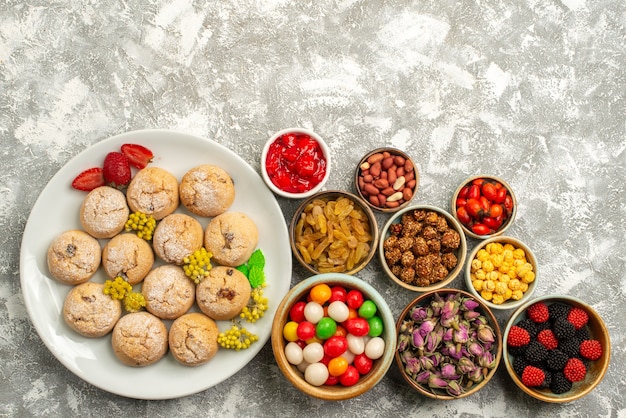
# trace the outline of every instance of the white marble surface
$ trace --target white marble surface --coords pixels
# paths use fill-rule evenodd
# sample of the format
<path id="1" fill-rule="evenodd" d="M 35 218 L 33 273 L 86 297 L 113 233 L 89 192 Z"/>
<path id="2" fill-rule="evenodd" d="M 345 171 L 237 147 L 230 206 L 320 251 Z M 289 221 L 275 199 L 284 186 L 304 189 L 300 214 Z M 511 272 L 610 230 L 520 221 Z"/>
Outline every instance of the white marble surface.
<path id="1" fill-rule="evenodd" d="M 626 416 L 625 344 L 626 238 L 626 14 L 622 0 L 419 1 L 327 0 L 301 2 L 282 0 L 150 0 L 116 1 L 2 0 L 0 12 L 0 248 L 0 416 L 438 416 Z M 311 128 L 326 138 L 336 158 L 328 188 L 351 190 L 354 164 L 369 148 L 393 144 L 415 157 L 422 180 L 414 202 L 446 207 L 459 182 L 480 172 L 502 176 L 515 188 L 520 208 L 510 233 L 531 245 L 540 263 L 537 294 L 561 293 L 576 296 L 593 306 L 607 322 L 613 345 L 611 365 L 603 382 L 583 400 L 559 406 L 533 400 L 515 387 L 502 366 L 484 391 L 454 402 L 432 401 L 407 390 L 394 365 L 380 384 L 360 398 L 334 404 L 310 398 L 294 389 L 277 369 L 268 343 L 248 366 L 222 384 L 191 396 L 164 401 L 140 401 L 113 395 L 89 385 L 68 371 L 44 346 L 27 315 L 20 286 L 19 257 L 22 232 L 36 198 L 54 173 L 76 154 L 98 141 L 125 131 L 148 128 L 172 129 L 211 138 L 236 152 L 258 171 L 261 147 L 272 132 L 291 126 Z M 376 260 L 359 275 L 385 295 L 395 315 L 415 296 L 392 285 Z M 290 219 L 297 202 L 280 200 L 286 222 Z M 294 267 L 292 284 L 307 276 L 303 269 Z M 497 314 L 503 326 L 511 312 Z M 463 288 L 461 277 L 452 284 Z"/>

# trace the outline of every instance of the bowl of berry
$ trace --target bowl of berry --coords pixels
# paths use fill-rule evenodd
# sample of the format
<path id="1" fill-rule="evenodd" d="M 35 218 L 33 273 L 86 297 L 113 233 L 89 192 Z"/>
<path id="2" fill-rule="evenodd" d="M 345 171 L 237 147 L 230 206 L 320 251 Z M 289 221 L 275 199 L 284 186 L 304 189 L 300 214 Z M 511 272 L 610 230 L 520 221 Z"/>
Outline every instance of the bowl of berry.
<path id="1" fill-rule="evenodd" d="M 261 171 L 262 177 L 269 188 L 276 194 L 282 197 L 296 199 L 308 197 L 320 191 L 330 176 L 331 162 L 330 150 L 323 138 L 314 132 L 303 128 L 288 128 L 277 132 L 269 138 L 262 151 L 261 158 Z"/>
<path id="2" fill-rule="evenodd" d="M 564 295 L 547 295 L 529 301 L 516 310 L 508 321 L 503 337 L 503 355 L 506 368 L 511 378 L 520 389 L 529 395 L 544 402 L 555 403 L 570 402 L 581 398 L 590 392 L 600 383 L 609 367 L 611 343 L 606 325 L 596 311 L 587 304 L 576 298 Z"/>
<path id="3" fill-rule="evenodd" d="M 460 223 L 463 230 L 468 237 L 476 239 L 484 239 L 501 235 L 513 224 L 517 211 L 517 202 L 512 187 L 505 181 L 499 177 L 488 175 L 477 175 L 469 178 L 462 182 L 453 195 L 451 202 L 452 214 Z"/>
<path id="4" fill-rule="evenodd" d="M 383 378 L 393 361 L 396 342 L 395 322 L 392 312 L 380 294 L 370 285 L 357 277 L 340 273 L 326 273 L 309 277 L 295 285 L 283 299 L 277 309 L 271 332 L 271 344 L 275 359 L 282 373 L 299 390 L 313 397 L 325 400 L 344 400 L 359 396 L 371 389 Z"/>

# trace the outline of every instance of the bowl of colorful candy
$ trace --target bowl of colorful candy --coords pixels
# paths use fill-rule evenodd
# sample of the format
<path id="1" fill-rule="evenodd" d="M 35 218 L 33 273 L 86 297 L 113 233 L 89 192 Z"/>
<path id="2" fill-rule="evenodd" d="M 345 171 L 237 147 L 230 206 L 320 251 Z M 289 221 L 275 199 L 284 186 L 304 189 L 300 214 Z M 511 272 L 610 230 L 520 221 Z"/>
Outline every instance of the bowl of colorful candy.
<path id="1" fill-rule="evenodd" d="M 317 192 L 303 201 L 294 213 L 289 229 L 291 247 L 294 255 L 298 262 L 313 274 L 328 273 L 333 272 L 338 273 L 355 274 L 366 266 L 371 260 L 375 254 L 379 235 L 377 222 L 373 212 L 364 201 L 351 193 L 335 190 Z"/>
<path id="2" fill-rule="evenodd" d="M 373 387 L 382 379 L 393 361 L 396 339 L 394 317 L 382 296 L 370 285 L 357 277 L 339 273 L 326 273 L 310 277 L 296 284 L 283 299 L 277 309 L 271 332 L 271 343 L 276 362 L 284 376 L 297 388 L 308 395 L 325 400 L 343 400 L 359 396 Z"/>
<path id="3" fill-rule="evenodd" d="M 409 155 L 396 148 L 386 147 L 372 150 L 361 159 L 355 171 L 354 185 L 358 195 L 374 209 L 383 212 L 395 212 L 409 205 L 417 190 L 419 183 L 419 173 L 413 161 Z"/>
<path id="4" fill-rule="evenodd" d="M 329 178 L 331 166 L 331 158 L 330 151 L 325 141 L 316 133 L 303 128 L 288 128 L 275 133 L 266 143 L 261 153 L 261 171 L 262 177 L 269 188 L 276 194 L 283 197 L 296 199 L 310 196 L 320 191 Z"/>
<path id="5" fill-rule="evenodd" d="M 462 182 L 453 195 L 451 203 L 452 214 L 458 220 L 467 236 L 476 239 L 484 239 L 502 234 L 513 224 L 517 211 L 517 202 L 511 186 L 501 178 L 488 175 L 477 175 L 469 178 Z"/>
<path id="6" fill-rule="evenodd" d="M 403 209 L 394 214 L 387 222 L 383 228 L 379 244 L 379 256 L 384 270 L 392 281 L 407 289 L 419 292 L 424 292 L 447 286 L 459 275 L 463 268 L 466 255 L 466 240 L 458 221 L 444 210 L 430 205 L 415 205 Z"/>
<path id="7" fill-rule="evenodd" d="M 529 301 L 517 309 L 511 316 L 506 326 L 503 337 L 503 357 L 508 374 L 518 387 L 527 394 L 542 401 L 552 403 L 564 403 L 582 398 L 594 389 L 602 380 L 609 366 L 611 345 L 608 331 L 602 319 L 594 309 L 580 299 L 564 295 L 546 295 Z"/>
<path id="8" fill-rule="evenodd" d="M 478 391 L 485 386 L 495 373 L 502 356 L 502 338 L 498 322 L 489 308 L 483 303 L 467 292 L 457 289 L 445 288 L 424 293 L 409 303 L 397 319 L 397 346 L 395 356 L 395 361 L 405 381 L 417 392 L 430 398 L 441 400 L 450 400 L 466 397 Z"/>
<path id="9" fill-rule="evenodd" d="M 496 236 L 480 242 L 467 257 L 467 265 L 464 272 L 466 285 L 470 292 L 492 309 L 504 310 L 517 308 L 530 299 L 536 289 L 537 261 L 531 249 L 518 239 L 508 236 Z"/>

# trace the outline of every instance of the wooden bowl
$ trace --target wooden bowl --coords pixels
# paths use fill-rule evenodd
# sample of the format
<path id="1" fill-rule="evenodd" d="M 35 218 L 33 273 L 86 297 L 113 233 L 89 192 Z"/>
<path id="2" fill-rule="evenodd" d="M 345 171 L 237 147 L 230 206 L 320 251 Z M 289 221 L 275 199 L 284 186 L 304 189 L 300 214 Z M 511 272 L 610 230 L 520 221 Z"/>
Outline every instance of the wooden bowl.
<path id="1" fill-rule="evenodd" d="M 417 292 L 425 292 L 441 288 L 449 285 L 463 270 L 466 257 L 467 246 L 465 236 L 458 221 L 447 212 L 434 206 L 428 205 L 414 205 L 403 209 L 394 214 L 387 222 L 383 228 L 380 239 L 378 252 L 383 269 L 389 278 L 403 288 Z M 401 222 L 403 215 L 410 213 L 414 211 L 420 211 L 435 212 L 441 217 L 445 218 L 450 228 L 456 231 L 459 235 L 459 246 L 453 253 L 457 259 L 457 263 L 455 267 L 451 269 L 445 278 L 428 286 L 421 286 L 404 281 L 393 272 L 386 259 L 385 252 L 386 241 L 391 235 L 391 229 Z"/>
<path id="2" fill-rule="evenodd" d="M 313 274 L 319 274 L 333 272 L 343 273 L 351 275 L 357 273 L 369 263 L 375 254 L 379 237 L 378 225 L 374 214 L 367 204 L 360 198 L 350 193 L 337 190 L 331 190 L 317 193 L 303 201 L 296 210 L 289 227 L 290 242 L 293 254 L 298 262 Z M 353 236 L 368 237 L 369 241 L 362 244 L 350 239 L 350 244 L 345 248 L 348 253 L 354 251 L 362 253 L 357 263 L 323 263 L 322 259 L 327 255 L 336 256 L 340 254 L 345 258 L 344 250 L 340 249 L 331 254 L 327 252 L 332 248 L 330 243 L 320 256 L 313 254 L 313 249 L 322 243 L 324 235 L 329 236 L 329 230 L 331 223 L 329 219 L 333 219 L 332 228 L 337 231 L 330 235 L 332 240 L 338 242 L 345 239 L 345 234 L 340 231 L 340 223 L 337 218 L 344 218 Z M 352 202 L 353 212 L 346 217 L 345 213 L 325 216 L 325 231 L 321 229 L 320 222 L 315 222 L 318 226 L 313 227 L 303 218 L 307 212 L 311 212 L 314 205 L 323 206 L 339 199 L 348 199 Z M 358 229 L 351 227 L 352 220 L 356 215 L 362 218 L 360 223 L 365 232 L 357 233 Z M 311 241 L 314 245 L 310 246 Z"/>
<path id="3" fill-rule="evenodd" d="M 292 288 L 283 299 L 277 309 L 272 326 L 271 343 L 275 359 L 282 373 L 296 388 L 310 396 L 329 401 L 343 400 L 356 397 L 366 392 L 376 385 L 384 376 L 392 363 L 396 342 L 395 323 L 393 315 L 384 299 L 372 286 L 357 277 L 338 273 L 328 273 L 313 276 L 301 281 Z M 383 323 L 383 331 L 381 335 L 385 342 L 385 348 L 382 357 L 374 360 L 372 369 L 366 374 L 361 376 L 358 382 L 354 386 L 329 385 L 314 386 L 306 381 L 302 372 L 295 366 L 289 363 L 285 354 L 286 341 L 283 337 L 283 328 L 290 319 L 289 313 L 292 306 L 300 300 L 305 300 L 310 291 L 314 286 L 324 283 L 332 287 L 336 285 L 344 287 L 346 290 L 357 289 L 363 293 L 365 299 L 373 301 L 377 307 L 377 312 Z"/>
<path id="4" fill-rule="evenodd" d="M 512 225 L 517 213 L 517 200 L 512 188 L 508 183 L 499 177 L 484 174 L 470 177 L 461 183 L 452 196 L 451 205 L 451 213 L 459 222 L 463 231 L 468 237 L 481 240 L 504 234 L 508 228 Z M 498 228 L 490 230 L 493 231 L 482 235 L 475 232 L 467 225 L 463 223 L 457 211 L 457 201 L 462 193 L 462 191 L 465 187 L 470 185 L 475 181 L 479 181 L 481 180 L 486 180 L 493 183 L 499 183 L 507 191 L 511 198 L 512 208 L 506 219 L 501 224 Z M 486 221 L 480 222 L 485 223 Z"/>
<path id="5" fill-rule="evenodd" d="M 507 323 L 503 336 L 503 354 L 505 366 L 510 377 L 521 390 L 533 398 L 550 403 L 564 403 L 574 401 L 583 397 L 593 390 L 602 380 L 609 366 L 611 346 L 609 334 L 604 322 L 597 312 L 586 303 L 577 298 L 565 295 L 546 295 L 528 301 L 513 313 Z M 528 307 L 541 301 L 547 305 L 555 303 L 561 303 L 580 308 L 587 312 L 589 320 L 586 326 L 591 338 L 599 341 L 603 349 L 600 359 L 589 361 L 588 369 L 584 380 L 573 383 L 571 390 L 557 395 L 548 388 L 533 388 L 525 386 L 513 368 L 514 358 L 506 344 L 511 328 L 525 318 Z"/>
<path id="6" fill-rule="evenodd" d="M 500 310 L 514 309 L 520 306 L 530 299 L 535 292 L 538 275 L 537 274 L 538 267 L 536 258 L 530 248 L 518 239 L 508 236 L 495 236 L 479 243 L 468 255 L 464 275 L 466 286 L 473 295 L 484 303 L 490 308 Z M 534 279 L 527 284 L 528 288 L 519 299 L 510 298 L 501 303 L 495 303 L 493 299 L 487 300 L 475 287 L 473 283 L 473 277 L 472 266 L 473 260 L 477 258 L 478 251 L 488 248 L 488 245 L 493 243 L 509 244 L 516 248 L 524 251 L 526 261 L 532 266 L 532 271 L 534 275 Z M 511 291 L 516 286 L 510 285 Z M 517 278 L 518 281 L 523 281 L 523 278 Z M 511 279 L 507 274 L 508 280 Z"/>
<path id="7" fill-rule="evenodd" d="M 390 147 L 384 147 L 375 149 L 367 153 L 359 162 L 355 170 L 354 185 L 357 195 L 363 199 L 372 209 L 385 213 L 390 213 L 398 211 L 408 206 L 416 193 L 419 185 L 419 173 L 412 158 L 406 153 L 396 148 Z M 391 167 L 387 168 L 387 163 L 378 161 L 379 169 L 381 164 L 385 164 L 380 175 L 374 173 L 372 176 L 369 172 L 374 163 L 372 159 L 376 155 L 378 160 L 382 157 L 390 160 L 400 157 L 403 161 L 404 159 L 407 170 L 403 166 L 398 175 L 394 175 L 390 183 L 387 177 L 390 169 L 398 174 L 398 165 L 394 162 Z M 370 198 L 370 195 L 364 188 L 365 183 L 378 184 L 374 191 L 374 198 Z M 393 201 L 396 203 L 385 203 L 385 207 L 372 202 L 379 202 L 379 196 L 386 196 L 385 200 Z M 398 185 L 396 182 L 398 176 L 405 178 L 405 184 L 394 188 L 394 183 Z M 370 175 L 371 179 L 365 181 L 364 176 Z M 391 195 L 399 193 L 401 194 L 392 198 Z M 401 195 L 403 196 L 398 201 L 396 198 Z M 410 183 L 413 184 L 409 187 L 405 186 Z M 376 181 L 382 181 L 383 183 L 376 183 Z M 402 189 L 408 188 L 406 192 Z"/>
<path id="8" fill-rule="evenodd" d="M 396 331 L 398 338 L 395 360 L 401 374 L 410 387 L 419 393 L 427 397 L 439 400 L 453 400 L 469 396 L 475 393 L 485 386 L 494 375 L 500 362 L 502 355 L 502 336 L 497 320 L 491 311 L 486 305 L 469 293 L 461 290 L 449 288 L 445 288 L 424 293 L 416 298 L 407 305 L 398 318 L 396 325 Z M 401 334 L 407 318 L 410 325 L 415 320 L 409 317 L 413 308 L 417 306 L 422 307 L 428 307 L 437 294 L 443 298 L 449 295 L 454 295 L 460 297 L 468 298 L 478 303 L 476 310 L 486 318 L 487 324 L 492 328 L 494 340 L 490 350 L 492 357 L 494 366 L 490 369 L 483 368 L 484 378 L 479 382 L 471 384 L 466 390 L 459 394 L 451 395 L 447 390 L 439 388 L 431 388 L 426 384 L 419 383 L 407 373 L 401 354 L 403 343 L 401 340 Z M 470 382 L 469 378 L 463 377 L 461 382 Z M 475 364 L 478 363 L 475 355 L 472 359 Z M 409 345 L 409 350 L 418 351 Z"/>

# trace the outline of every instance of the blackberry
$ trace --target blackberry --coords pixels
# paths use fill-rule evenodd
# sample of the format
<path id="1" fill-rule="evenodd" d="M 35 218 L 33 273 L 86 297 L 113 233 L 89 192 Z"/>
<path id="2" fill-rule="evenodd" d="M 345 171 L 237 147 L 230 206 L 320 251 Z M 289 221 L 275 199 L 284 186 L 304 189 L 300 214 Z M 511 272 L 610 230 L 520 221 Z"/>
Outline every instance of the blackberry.
<path id="1" fill-rule="evenodd" d="M 553 376 L 553 372 L 543 368 L 540 369 L 543 370 L 544 374 L 544 380 L 540 386 L 542 388 L 549 388 L 551 384 Z"/>
<path id="2" fill-rule="evenodd" d="M 529 363 L 524 356 L 516 356 L 513 362 L 513 368 L 516 374 L 521 377 L 524 369 L 529 365 Z"/>
<path id="3" fill-rule="evenodd" d="M 565 353 L 569 357 L 580 357 L 579 353 L 580 341 L 574 338 L 560 341 L 558 349 Z"/>
<path id="4" fill-rule="evenodd" d="M 568 319 L 559 318 L 554 321 L 552 327 L 553 332 L 557 339 L 562 340 L 569 340 L 574 338 L 576 334 L 576 330 L 573 324 L 566 320 Z"/>
<path id="5" fill-rule="evenodd" d="M 541 330 L 540 328 L 540 324 L 536 323 L 530 319 L 526 318 L 517 323 L 517 327 L 518 326 L 526 330 L 529 334 L 531 338 L 531 339 L 535 339 L 537 335 Z"/>
<path id="6" fill-rule="evenodd" d="M 553 323 L 557 319 L 566 319 L 571 309 L 569 305 L 557 302 L 552 304 L 548 306 L 549 316 L 550 314 L 550 319 Z"/>
<path id="7" fill-rule="evenodd" d="M 552 377 L 550 387 L 553 393 L 557 394 L 561 394 L 569 391 L 572 387 L 572 383 L 566 379 L 564 374 L 560 371 L 552 373 Z"/>
<path id="8" fill-rule="evenodd" d="M 525 358 L 533 365 L 537 365 L 543 362 L 546 358 L 548 354 L 548 350 L 539 342 L 537 340 L 533 340 L 528 344 L 524 353 Z"/>
<path id="9" fill-rule="evenodd" d="M 517 358 L 518 357 L 523 356 L 524 352 L 526 348 L 526 345 L 519 347 L 507 347 L 508 353 L 513 356 Z"/>
<path id="10" fill-rule="evenodd" d="M 569 358 L 569 356 L 562 351 L 558 349 L 554 349 L 549 351 L 547 356 L 545 360 L 545 364 L 547 368 L 553 371 L 562 371 Z"/>
<path id="11" fill-rule="evenodd" d="M 589 331 L 587 327 L 583 327 L 576 331 L 576 333 L 575 337 L 579 340 L 581 341 L 588 340 L 592 339 Z"/>

